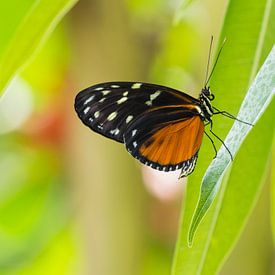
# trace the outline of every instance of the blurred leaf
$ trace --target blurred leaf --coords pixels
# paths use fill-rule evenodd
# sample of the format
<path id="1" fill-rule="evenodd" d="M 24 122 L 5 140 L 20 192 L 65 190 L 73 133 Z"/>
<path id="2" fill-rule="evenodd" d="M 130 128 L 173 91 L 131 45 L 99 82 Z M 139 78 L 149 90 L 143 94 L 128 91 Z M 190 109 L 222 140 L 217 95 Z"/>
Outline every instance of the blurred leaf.
<path id="1" fill-rule="evenodd" d="M 38 92 L 34 94 L 35 98 L 39 100 L 38 109 L 43 103 L 43 106 L 47 106 L 49 104 L 49 100 L 53 97 L 56 102 L 56 97 L 61 95 L 56 91 L 62 91 L 64 86 L 64 77 L 66 77 L 67 72 L 68 68 L 69 56 L 70 52 L 69 43 L 66 31 L 68 26 L 62 22 L 56 28 L 50 36 L 43 47 L 29 64 L 25 67 L 20 75 L 32 86 L 33 90 Z M 69 85 L 67 81 L 65 81 L 65 85 Z"/>
<path id="2" fill-rule="evenodd" d="M 151 1 L 143 0 L 127 0 L 126 2 L 131 11 L 132 11 L 137 15 L 143 20 L 155 18 L 155 20 L 159 20 L 160 19 L 159 14 L 161 13 L 163 18 L 163 14 L 167 12 L 168 8 L 168 4 L 167 1 L 163 0 L 149 0 Z"/>
<path id="3" fill-rule="evenodd" d="M 0 93 L 3 93 L 10 80 L 15 76 L 30 59 L 39 48 L 62 18 L 78 0 L 52 0 L 48 1 L 44 0 L 37 0 L 33 5 L 22 21 L 17 30 L 0 62 Z"/>
<path id="4" fill-rule="evenodd" d="M 15 32 L 18 26 L 32 5 L 34 1 L 35 0 L 11 0 L 9 1 L 0 1 L 0 16 L 1 20 L 0 29 L 0 60 L 1 58 L 3 53 Z"/>
<path id="5" fill-rule="evenodd" d="M 268 106 L 272 99 L 275 93 L 275 47 L 274 47 L 249 90 L 243 102 L 240 110 L 237 116 L 240 120 L 248 122 L 254 125 Z M 223 147 L 219 151 L 216 158 L 212 162 L 208 168 L 202 182 L 200 199 L 192 220 L 188 238 L 189 245 L 191 245 L 198 225 L 215 198 L 219 190 L 223 175 L 230 165 L 231 161 L 228 151 Z M 235 156 L 244 140 L 248 134 L 252 129 L 253 127 L 235 120 L 234 124 L 224 142 L 229 149 L 233 157 Z M 268 136 L 272 136 L 272 132 L 261 133 Z M 264 144 L 261 146 L 268 145 L 270 148 L 270 144 Z"/>
<path id="6" fill-rule="evenodd" d="M 17 274 L 28 275 L 44 275 L 42 274 L 49 275 L 61 275 L 80 274 L 77 271 L 77 248 L 73 238 L 72 232 L 72 228 L 69 226 L 60 232 L 56 237 L 52 239 L 42 252 L 31 262 L 31 264 L 19 269 Z"/>
<path id="7" fill-rule="evenodd" d="M 194 78 L 199 78 L 198 73 L 199 75 L 198 64 L 202 61 L 194 62 L 195 59 L 199 50 L 198 39 L 198 34 L 196 29 L 192 25 L 185 22 L 180 22 L 179 24 L 172 26 L 163 39 L 164 46 L 157 56 L 152 68 L 150 77 L 151 81 L 157 83 L 172 87 L 181 90 L 188 90 L 190 94 L 198 89 L 197 84 L 200 81 L 195 81 Z M 191 75 L 190 71 L 194 71 L 194 75 Z"/>
<path id="8" fill-rule="evenodd" d="M 144 262 L 141 266 L 142 266 L 142 271 L 137 274 L 146 275 L 153 275 L 151 274 L 160 275 L 165 275 L 169 274 L 170 266 L 171 265 L 172 247 L 167 246 L 162 243 L 155 240 L 148 240 L 147 238 L 147 243 L 148 247 L 146 251 L 146 254 L 143 256 Z"/>
<path id="9" fill-rule="evenodd" d="M 8 86 L 6 94 L 3 97 L 0 102 L 0 135 L 14 131 L 22 126 L 29 118 L 33 110 L 33 101 L 32 90 L 30 86 L 26 81 L 19 77 L 15 77 L 12 83 Z M 16 108 L 13 107 L 16 101 Z"/>
<path id="10" fill-rule="evenodd" d="M 215 274 L 239 236 L 247 219 L 261 186 L 261 181 L 266 165 L 270 149 L 268 143 L 271 137 L 271 129 L 266 123 L 270 123 L 273 104 L 267 111 L 253 129 L 240 149 L 232 165 L 232 171 L 223 178 L 222 190 L 202 221 L 198 229 L 192 249 L 187 246 L 189 225 L 197 203 L 197 197 L 200 191 L 200 181 L 213 155 L 213 151 L 208 141 L 204 143 L 201 149 L 196 171 L 188 180 L 186 199 L 183 208 L 180 230 L 173 265 L 172 274 L 181 274 L 188 269 L 188 274 Z M 227 42 L 211 82 L 211 90 L 216 94 L 215 106 L 225 108 L 234 115 L 239 108 L 241 101 L 261 63 L 266 57 L 266 53 L 269 52 L 274 42 L 274 24 L 271 19 L 275 16 L 274 1 L 255 1 L 251 2 L 231 0 L 228 6 L 221 37 L 221 41 L 226 36 Z M 214 131 L 222 139 L 228 131 L 232 121 L 221 116 L 214 118 Z M 232 203 L 228 204 L 228 199 L 234 199 L 235 204 L 232 212 Z M 269 135 L 261 135 L 262 129 Z M 206 273 L 207 267 L 213 271 Z M 225 229 L 224 224 L 231 224 Z M 247 196 L 246 200 L 239 199 Z M 239 200 L 236 204 L 236 196 Z"/>
<path id="11" fill-rule="evenodd" d="M 1 219 L 0 226 L 0 244 L 1 248 L 0 257 L 0 274 L 4 270 L 12 269 L 25 264 L 41 251 L 56 234 L 62 229 L 68 220 L 68 208 L 66 198 L 66 193 L 60 182 L 55 165 L 55 156 L 42 151 L 38 151 L 26 150 L 15 144 L 10 144 L 4 143 L 4 149 L 1 143 L 0 173 L 5 175 L 1 180 L 1 189 L 0 212 Z"/>
<path id="12" fill-rule="evenodd" d="M 181 0 L 179 5 L 177 9 L 176 8 L 176 12 L 174 18 L 174 24 L 178 24 L 184 15 L 186 10 L 193 0 Z"/>

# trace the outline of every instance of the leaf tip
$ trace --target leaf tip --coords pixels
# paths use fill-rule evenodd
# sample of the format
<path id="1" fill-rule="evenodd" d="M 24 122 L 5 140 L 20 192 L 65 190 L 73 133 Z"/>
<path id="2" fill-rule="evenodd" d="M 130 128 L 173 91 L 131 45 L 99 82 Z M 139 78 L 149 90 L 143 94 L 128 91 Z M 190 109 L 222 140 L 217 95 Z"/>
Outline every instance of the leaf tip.
<path id="1" fill-rule="evenodd" d="M 193 245 L 194 235 L 195 232 L 193 224 L 193 218 L 188 232 L 187 241 L 188 246 L 190 249 Z"/>
<path id="2" fill-rule="evenodd" d="M 188 248 L 192 248 L 193 244 L 193 237 L 192 237 L 188 235 L 188 239 L 187 242 Z"/>

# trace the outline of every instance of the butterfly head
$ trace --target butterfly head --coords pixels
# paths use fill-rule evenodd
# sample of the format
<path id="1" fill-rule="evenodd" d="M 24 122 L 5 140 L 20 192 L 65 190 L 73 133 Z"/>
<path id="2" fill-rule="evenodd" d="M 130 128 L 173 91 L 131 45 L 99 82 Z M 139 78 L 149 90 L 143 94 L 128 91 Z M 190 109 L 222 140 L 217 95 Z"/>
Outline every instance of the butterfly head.
<path id="1" fill-rule="evenodd" d="M 214 94 L 212 94 L 209 86 L 205 86 L 202 90 L 201 93 L 201 97 L 204 97 L 202 96 L 206 97 L 211 101 L 215 99 L 215 98 Z"/>

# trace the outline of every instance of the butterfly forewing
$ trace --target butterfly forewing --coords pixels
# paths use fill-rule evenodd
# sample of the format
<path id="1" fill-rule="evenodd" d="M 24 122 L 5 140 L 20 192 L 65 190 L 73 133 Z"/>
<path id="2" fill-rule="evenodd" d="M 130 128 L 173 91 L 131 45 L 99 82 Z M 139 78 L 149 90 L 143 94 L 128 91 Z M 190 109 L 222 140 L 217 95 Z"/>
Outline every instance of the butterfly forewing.
<path id="1" fill-rule="evenodd" d="M 144 83 L 126 82 L 109 82 L 96 85 L 88 88 L 80 92 L 75 99 L 75 109 L 82 122 L 93 130 L 107 137 L 115 140 L 119 142 L 123 142 L 123 135 L 128 127 L 138 116 L 151 109 L 171 105 L 194 105 L 197 99 L 170 88 L 158 85 Z"/>

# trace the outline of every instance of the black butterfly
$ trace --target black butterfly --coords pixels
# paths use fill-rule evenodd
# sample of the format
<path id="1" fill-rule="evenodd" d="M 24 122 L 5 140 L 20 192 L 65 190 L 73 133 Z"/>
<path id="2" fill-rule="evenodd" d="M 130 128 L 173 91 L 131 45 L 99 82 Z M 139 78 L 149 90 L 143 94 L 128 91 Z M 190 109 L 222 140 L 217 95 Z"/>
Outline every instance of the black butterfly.
<path id="1" fill-rule="evenodd" d="M 114 140 L 125 144 L 128 152 L 145 164 L 155 169 L 166 171 L 171 171 L 182 168 L 181 176 L 186 176 L 193 172 L 195 167 L 204 131 L 204 122 L 212 122 L 211 117 L 214 112 L 210 102 L 214 97 L 211 93 L 209 87 L 202 89 L 199 99 L 194 98 L 188 95 L 168 87 L 157 85 L 144 83 L 124 82 L 109 82 L 95 85 L 82 91 L 76 96 L 75 103 L 75 109 L 82 122 L 94 131 Z"/>
<path id="2" fill-rule="evenodd" d="M 98 84 L 90 87 L 82 91 L 76 96 L 75 103 L 75 109 L 82 122 L 94 131 L 109 138 L 125 144 L 126 148 L 130 154 L 143 163 L 155 169 L 165 171 L 171 171 L 182 168 L 180 177 L 186 176 L 193 172 L 195 167 L 204 132 L 205 124 L 210 124 L 210 132 L 215 135 L 224 145 L 231 156 L 231 153 L 222 141 L 212 131 L 212 122 L 211 118 L 213 114 L 222 114 L 228 117 L 235 119 L 235 117 L 225 111 L 221 112 L 216 108 L 212 107 L 211 102 L 214 98 L 207 84 L 213 72 L 222 48 L 221 48 L 209 78 L 206 80 L 205 85 L 197 99 L 177 90 L 168 87 L 152 84 L 137 82 L 111 82 Z M 207 137 L 210 138 L 216 152 L 215 144 L 206 132 Z M 213 37 L 211 40 L 210 49 L 211 49 Z"/>

